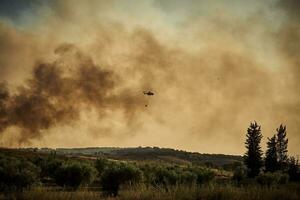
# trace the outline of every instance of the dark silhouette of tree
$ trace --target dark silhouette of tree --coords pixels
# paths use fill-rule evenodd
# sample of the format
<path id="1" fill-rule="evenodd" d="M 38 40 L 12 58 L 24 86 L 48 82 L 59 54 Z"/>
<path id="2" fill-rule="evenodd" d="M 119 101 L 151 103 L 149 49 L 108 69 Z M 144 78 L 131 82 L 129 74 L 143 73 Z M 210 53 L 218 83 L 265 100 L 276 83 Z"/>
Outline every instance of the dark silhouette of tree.
<path id="1" fill-rule="evenodd" d="M 110 164 L 108 160 L 104 158 L 98 158 L 95 163 L 95 167 L 97 170 L 100 175 L 109 164 Z"/>
<path id="2" fill-rule="evenodd" d="M 288 167 L 288 173 L 291 181 L 300 181 L 300 169 L 298 159 L 294 158 L 296 157 L 291 157 L 289 158 Z"/>
<path id="3" fill-rule="evenodd" d="M 97 173 L 96 169 L 92 166 L 87 163 L 73 162 L 66 162 L 68 163 L 64 163 L 56 172 L 54 178 L 57 185 L 69 187 L 73 189 L 76 189 L 83 185 L 88 185 L 93 182 L 96 177 Z"/>
<path id="4" fill-rule="evenodd" d="M 249 128 L 247 129 L 246 140 L 245 144 L 247 150 L 244 156 L 244 162 L 248 169 L 248 177 L 252 178 L 258 175 L 263 164 L 262 159 L 262 152 L 260 144 L 262 137 L 261 131 L 261 127 L 255 122 L 250 124 Z"/>
<path id="5" fill-rule="evenodd" d="M 39 168 L 32 163 L 24 159 L 19 159 L 11 157 L 2 157 L 2 159 L 0 154 L 0 192 L 7 191 L 20 191 L 27 188 L 27 189 L 34 184 L 39 182 L 38 177 L 39 179 Z"/>
<path id="6" fill-rule="evenodd" d="M 266 172 L 274 172 L 278 169 L 277 152 L 277 142 L 276 135 L 272 136 L 274 137 L 268 138 L 266 154 L 265 163 L 265 168 Z"/>
<path id="7" fill-rule="evenodd" d="M 142 171 L 137 167 L 133 165 L 129 164 L 122 163 L 120 164 L 114 164 L 109 167 L 105 168 L 102 174 L 101 173 L 100 183 L 102 187 L 102 189 L 106 195 L 110 195 L 117 196 L 119 190 L 121 185 L 132 185 L 137 183 L 141 181 L 142 179 Z"/>
<path id="8" fill-rule="evenodd" d="M 277 133 L 277 153 L 279 169 L 282 170 L 283 170 L 287 167 L 288 159 L 288 154 L 287 156 L 288 149 L 287 151 L 288 144 L 288 140 L 286 136 L 286 126 L 284 126 L 281 124 L 279 128 L 276 129 Z"/>

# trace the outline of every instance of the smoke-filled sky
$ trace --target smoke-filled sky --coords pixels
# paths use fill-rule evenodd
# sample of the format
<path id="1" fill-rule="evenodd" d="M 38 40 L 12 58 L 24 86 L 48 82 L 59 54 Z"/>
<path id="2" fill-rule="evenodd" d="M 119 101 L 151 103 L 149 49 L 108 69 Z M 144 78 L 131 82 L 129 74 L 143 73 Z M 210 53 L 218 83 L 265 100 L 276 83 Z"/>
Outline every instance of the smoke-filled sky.
<path id="1" fill-rule="evenodd" d="M 141 0 L 88 0 L 84 1 L 68 0 L 0 0 L 0 146 L 17 147 L 35 146 L 41 147 L 132 146 L 157 146 L 212 153 L 243 154 L 245 135 L 250 122 L 256 120 L 262 127 L 263 145 L 281 123 L 287 126 L 290 154 L 298 155 L 300 150 L 300 0 L 255 0 L 251 1 L 229 0 L 186 0 Z M 155 96 L 146 96 L 143 91 L 153 91 Z"/>

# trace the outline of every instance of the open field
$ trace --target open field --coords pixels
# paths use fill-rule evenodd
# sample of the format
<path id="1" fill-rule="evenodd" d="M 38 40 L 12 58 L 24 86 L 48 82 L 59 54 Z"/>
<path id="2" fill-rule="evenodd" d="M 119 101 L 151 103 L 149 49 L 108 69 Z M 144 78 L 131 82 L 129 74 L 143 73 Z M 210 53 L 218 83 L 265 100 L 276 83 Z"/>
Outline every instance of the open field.
<path id="1" fill-rule="evenodd" d="M 113 200 L 197 200 L 246 200 L 298 200 L 300 197 L 300 184 L 292 184 L 282 187 L 274 187 L 270 188 L 257 186 L 239 187 L 231 185 L 213 185 L 198 187 L 197 186 L 189 187 L 183 185 L 165 188 L 140 186 L 126 189 L 122 189 L 117 197 L 107 197 L 98 191 L 81 190 L 75 191 L 51 191 L 50 189 L 38 187 L 18 194 L 14 193 L 7 196 L 0 196 L 0 199 L 13 199 L 36 200 L 44 199 L 45 200 L 79 200 L 87 199 L 94 200 L 98 199 Z"/>

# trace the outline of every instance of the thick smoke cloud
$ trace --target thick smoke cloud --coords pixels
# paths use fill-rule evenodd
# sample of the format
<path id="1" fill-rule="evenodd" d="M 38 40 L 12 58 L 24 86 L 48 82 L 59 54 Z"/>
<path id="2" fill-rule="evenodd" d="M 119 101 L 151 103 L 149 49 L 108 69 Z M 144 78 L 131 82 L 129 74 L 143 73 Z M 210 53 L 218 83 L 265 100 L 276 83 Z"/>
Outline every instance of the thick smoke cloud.
<path id="1" fill-rule="evenodd" d="M 286 88 L 290 93 L 285 98 L 289 100 L 290 103 L 285 102 L 285 106 L 282 106 L 282 109 L 285 109 L 289 111 L 288 115 L 293 116 L 295 121 L 294 122 L 295 124 L 300 124 L 300 115 L 299 117 L 300 109 L 300 84 L 299 80 L 300 70 L 300 59 L 299 55 L 300 47 L 300 15 L 299 11 L 300 7 L 300 2 L 296 0 L 288 0 L 286 1 L 280 0 L 277 5 L 279 9 L 283 14 L 285 21 L 281 25 L 278 32 L 275 35 L 275 43 L 276 43 L 281 56 L 285 62 L 286 66 L 282 71 L 283 76 L 286 76 L 289 80 L 285 82 Z M 297 138 L 299 143 L 299 125 L 296 126 L 298 127 L 293 131 L 298 132 Z"/>
<path id="2" fill-rule="evenodd" d="M 113 90 L 118 83 L 118 79 L 112 71 L 102 69 L 98 66 L 94 64 L 91 58 L 81 53 L 75 46 L 68 44 L 64 44 L 56 49 L 57 59 L 50 63 L 39 63 L 34 67 L 32 77 L 28 80 L 26 85 L 19 88 L 17 94 L 10 94 L 4 82 L 1 84 L 0 93 L 0 107 L 1 113 L 0 118 L 1 122 L 0 131 L 4 131 L 8 126 L 16 126 L 21 128 L 22 133 L 19 139 L 21 143 L 26 142 L 32 138 L 39 137 L 42 131 L 50 128 L 55 125 L 68 123 L 79 118 L 80 110 L 84 107 L 91 107 L 96 108 L 100 116 L 105 114 L 106 109 L 112 110 L 116 107 L 133 116 L 138 107 L 131 106 L 129 107 L 121 101 L 120 94 L 114 94 Z M 130 105 L 140 105 L 137 99 L 133 99 L 128 92 L 126 95 L 127 101 L 135 101 Z"/>
<path id="3" fill-rule="evenodd" d="M 290 67 L 294 70 L 293 74 L 297 76 L 298 75 L 300 71 L 299 70 L 300 59 L 298 53 L 300 49 L 300 15 L 299 11 L 300 7 L 300 2 L 296 0 L 288 0 L 286 1 L 279 1 L 278 5 L 281 10 L 283 11 L 284 15 L 287 19 L 283 24 L 280 30 L 277 35 L 278 42 L 280 50 L 282 51 L 282 55 L 284 56 L 288 63 Z"/>
<path id="4" fill-rule="evenodd" d="M 50 5 L 44 4 L 33 13 L 37 16 L 21 25 L 2 21 L 0 28 L 0 50 L 0 75 L 1 81 L 0 97 L 1 145 L 6 146 L 30 145 L 45 146 L 137 146 L 142 145 L 171 147 L 204 152 L 243 154 L 245 132 L 250 121 L 256 120 L 261 123 L 264 139 L 272 135 L 280 123 L 287 124 L 290 152 L 296 155 L 298 151 L 300 122 L 299 59 L 298 55 L 300 44 L 298 0 L 236 1 L 230 5 L 223 1 L 168 1 L 152 0 L 140 2 L 132 1 L 92 1 L 82 2 L 68 0 L 55 2 Z M 142 95 L 142 90 L 153 90 L 155 94 L 152 98 Z M 33 15 L 22 11 L 23 15 Z"/>

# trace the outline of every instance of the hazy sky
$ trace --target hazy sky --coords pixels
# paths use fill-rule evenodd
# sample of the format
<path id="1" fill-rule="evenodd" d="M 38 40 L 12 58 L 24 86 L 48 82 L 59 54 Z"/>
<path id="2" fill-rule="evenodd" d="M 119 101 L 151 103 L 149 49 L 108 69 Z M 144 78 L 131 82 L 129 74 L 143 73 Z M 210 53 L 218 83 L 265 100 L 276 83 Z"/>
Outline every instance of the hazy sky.
<path id="1" fill-rule="evenodd" d="M 300 19 L 300 0 L 259 0 L 251 1 L 229 0 L 191 0 L 187 1 L 177 0 L 113 0 L 109 1 L 93 0 L 80 1 L 72 0 L 0 0 L 0 145 L 12 147 L 34 146 L 45 147 L 127 146 L 157 146 L 212 153 L 243 154 L 245 135 L 250 122 L 256 120 L 262 127 L 264 148 L 268 137 L 272 136 L 281 123 L 286 124 L 289 141 L 289 152 L 295 155 L 300 154 Z M 143 96 L 144 89 L 154 91 L 154 96 Z"/>

